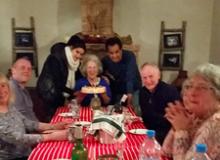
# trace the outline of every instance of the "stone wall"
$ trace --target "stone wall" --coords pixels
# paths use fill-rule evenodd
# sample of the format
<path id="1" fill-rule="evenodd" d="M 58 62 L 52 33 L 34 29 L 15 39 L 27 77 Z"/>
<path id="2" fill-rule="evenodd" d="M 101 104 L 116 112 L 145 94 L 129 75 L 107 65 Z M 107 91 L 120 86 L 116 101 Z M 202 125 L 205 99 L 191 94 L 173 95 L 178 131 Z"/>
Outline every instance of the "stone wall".
<path id="1" fill-rule="evenodd" d="M 86 35 L 95 36 L 109 36 L 113 34 L 112 24 L 113 10 L 113 0 L 81 0 L 81 10 L 82 30 L 82 34 Z"/>

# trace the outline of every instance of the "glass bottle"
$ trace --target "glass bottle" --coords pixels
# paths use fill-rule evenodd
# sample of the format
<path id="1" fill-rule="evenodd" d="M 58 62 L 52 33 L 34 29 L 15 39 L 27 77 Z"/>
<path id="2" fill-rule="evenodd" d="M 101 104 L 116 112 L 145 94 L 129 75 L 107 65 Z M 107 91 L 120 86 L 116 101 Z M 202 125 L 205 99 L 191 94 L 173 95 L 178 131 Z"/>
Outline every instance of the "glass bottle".
<path id="1" fill-rule="evenodd" d="M 91 106 L 93 110 L 100 110 L 101 108 L 101 103 L 100 99 L 97 94 L 94 94 L 94 96 L 91 100 L 90 105 Z"/>
<path id="2" fill-rule="evenodd" d="M 126 101 L 128 97 L 126 94 L 123 94 L 123 95 L 120 100 L 120 105 L 122 106 L 126 106 Z"/>
<path id="3" fill-rule="evenodd" d="M 74 135 L 75 139 L 75 145 L 72 151 L 72 160 L 88 160 L 88 152 L 84 145 L 83 144 L 83 131 L 81 126 L 79 127 L 77 127 L 76 126 Z"/>
<path id="4" fill-rule="evenodd" d="M 127 95 L 124 94 L 120 100 L 120 102 L 115 104 L 114 109 L 114 110 L 116 113 L 120 113 L 120 115 L 123 111 L 123 106 L 127 105 L 126 104 Z"/>

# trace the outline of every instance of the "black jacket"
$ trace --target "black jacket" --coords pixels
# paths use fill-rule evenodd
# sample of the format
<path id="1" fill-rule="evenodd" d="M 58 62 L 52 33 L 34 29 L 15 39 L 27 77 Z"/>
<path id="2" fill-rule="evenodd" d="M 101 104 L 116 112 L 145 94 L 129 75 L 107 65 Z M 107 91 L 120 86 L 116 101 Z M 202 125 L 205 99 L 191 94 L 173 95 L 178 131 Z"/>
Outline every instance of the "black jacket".
<path id="1" fill-rule="evenodd" d="M 64 103 L 65 97 L 64 99 L 63 92 L 69 93 L 68 94 L 73 97 L 73 90 L 72 88 L 68 88 L 65 86 L 67 81 L 68 73 L 68 64 L 67 59 L 65 53 L 65 43 L 57 43 L 51 47 L 51 52 L 49 56 L 47 58 L 45 62 L 41 73 L 37 82 L 37 90 L 39 95 L 45 103 L 51 105 L 47 107 L 52 107 L 56 108 L 63 105 Z M 80 73 L 79 69 L 78 69 L 75 74 L 76 79 L 78 79 L 82 77 L 81 73 Z"/>
<path id="2" fill-rule="evenodd" d="M 165 112 L 165 107 L 166 109 L 168 103 L 170 102 L 174 102 L 176 100 L 180 100 L 180 96 L 177 90 L 174 86 L 168 84 L 162 81 L 159 81 L 159 82 L 154 91 L 155 92 L 150 92 L 146 87 L 142 87 L 142 88 L 139 93 L 139 103 L 141 108 L 142 116 L 145 125 L 148 129 L 152 129 L 156 131 L 156 137 L 158 141 L 159 141 L 161 145 L 163 141 L 171 126 L 171 125 L 165 117 L 164 118 Z"/>

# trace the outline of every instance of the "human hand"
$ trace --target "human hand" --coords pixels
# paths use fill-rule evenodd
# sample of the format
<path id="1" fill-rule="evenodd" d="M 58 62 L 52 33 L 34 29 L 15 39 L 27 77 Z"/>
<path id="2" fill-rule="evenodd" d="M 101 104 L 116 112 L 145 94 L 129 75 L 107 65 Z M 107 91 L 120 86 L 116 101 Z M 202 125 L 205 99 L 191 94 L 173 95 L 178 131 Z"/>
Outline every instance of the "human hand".
<path id="1" fill-rule="evenodd" d="M 51 128 L 49 129 L 58 130 L 64 129 L 68 128 L 68 127 L 70 123 L 66 122 L 57 122 L 59 123 L 51 124 Z"/>
<path id="2" fill-rule="evenodd" d="M 190 114 L 184 107 L 183 104 L 178 101 L 173 102 L 175 103 L 169 103 L 167 109 L 166 107 L 166 112 L 165 116 L 167 119 L 172 125 L 175 131 L 180 130 L 188 130 L 191 126 L 192 123 L 195 118 L 194 114 Z"/>
<path id="3" fill-rule="evenodd" d="M 106 90 L 105 91 L 105 92 L 98 94 L 101 95 L 103 97 L 108 96 Z"/>
<path id="4" fill-rule="evenodd" d="M 110 98 L 107 94 L 107 92 L 102 93 L 100 94 L 102 99 L 106 105 L 107 104 L 110 102 Z"/>
<path id="5" fill-rule="evenodd" d="M 50 141 L 61 140 L 59 141 L 63 140 L 67 140 L 68 130 L 66 129 L 64 130 L 57 130 L 48 134 L 43 134 L 43 141 Z"/>

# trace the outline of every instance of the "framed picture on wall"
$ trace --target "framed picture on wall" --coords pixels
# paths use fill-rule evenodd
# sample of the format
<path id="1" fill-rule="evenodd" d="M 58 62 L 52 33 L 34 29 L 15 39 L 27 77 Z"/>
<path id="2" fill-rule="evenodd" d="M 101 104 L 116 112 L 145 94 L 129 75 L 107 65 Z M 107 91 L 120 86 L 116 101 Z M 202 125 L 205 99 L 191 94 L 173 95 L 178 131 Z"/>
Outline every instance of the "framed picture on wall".
<path id="1" fill-rule="evenodd" d="M 16 32 L 15 35 L 15 47 L 33 47 L 34 43 L 33 45 L 33 33 L 31 32 Z"/>
<path id="2" fill-rule="evenodd" d="M 180 70 L 182 67 L 182 60 L 181 51 L 165 51 L 167 52 L 163 52 L 161 55 L 160 60 L 160 68 L 163 70 Z"/>
<path id="3" fill-rule="evenodd" d="M 177 33 L 173 34 L 164 34 L 163 37 L 163 42 L 165 50 L 167 47 L 167 49 L 172 48 L 181 48 L 183 47 L 182 42 L 182 34 L 180 33 Z"/>

